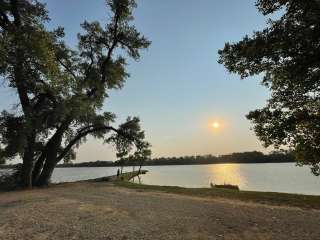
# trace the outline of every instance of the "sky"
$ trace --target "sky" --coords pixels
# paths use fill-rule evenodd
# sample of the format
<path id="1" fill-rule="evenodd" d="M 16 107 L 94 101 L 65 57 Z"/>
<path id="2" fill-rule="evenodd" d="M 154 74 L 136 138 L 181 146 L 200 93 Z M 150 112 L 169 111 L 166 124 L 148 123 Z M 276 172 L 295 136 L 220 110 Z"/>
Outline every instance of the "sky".
<path id="1" fill-rule="evenodd" d="M 106 100 L 104 110 L 114 112 L 118 117 L 120 123 L 128 116 L 139 116 L 148 141 L 152 144 L 153 157 L 168 156 L 178 156 L 211 154 L 216 155 L 255 150 L 266 152 L 251 129 L 253 125 L 244 117 L 249 111 L 264 106 L 269 95 L 268 91 L 260 83 L 261 77 L 257 77 L 241 80 L 239 76 L 228 73 L 224 66 L 218 63 L 218 50 L 223 48 L 225 42 L 236 42 L 246 35 L 263 28 L 266 24 L 266 18 L 259 13 L 255 6 L 255 0 L 137 0 L 138 6 L 134 13 L 135 18 L 134 23 L 139 31 L 145 35 L 152 43 L 148 50 L 143 51 L 139 62 L 130 61 L 128 70 L 131 75 L 123 89 L 110 92 L 110 98 Z M 105 24 L 109 16 L 104 0 L 43 0 L 47 5 L 51 19 L 48 28 L 53 28 L 59 25 L 65 28 L 67 45 L 76 46 L 77 42 L 76 34 L 81 31 L 80 23 L 86 20 L 90 21 L 97 20 Z M 78 149 L 77 161 L 115 160 L 115 152 L 112 147 L 90 138 L 87 143 Z M 15 93 L 10 90 L 1 88 L 0 93 L 0 108 L 12 106 Z M 215 120 L 220 123 L 219 129 L 213 129 L 211 125 Z"/>

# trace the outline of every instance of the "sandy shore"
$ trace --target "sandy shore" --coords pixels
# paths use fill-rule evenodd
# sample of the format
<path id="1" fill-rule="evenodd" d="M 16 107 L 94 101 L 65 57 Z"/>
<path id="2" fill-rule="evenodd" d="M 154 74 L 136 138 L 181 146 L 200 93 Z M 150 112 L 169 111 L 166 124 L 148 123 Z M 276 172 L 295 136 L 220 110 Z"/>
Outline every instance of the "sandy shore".
<path id="1" fill-rule="evenodd" d="M 186 196 L 153 191 L 146 191 L 122 188 L 109 183 L 74 183 L 72 184 L 64 184 L 44 189 L 39 189 L 27 191 L 0 193 L 0 240 L 24 239 L 28 240 L 59 239 L 122 239 L 176 239 L 243 239 L 247 240 L 278 239 L 303 240 L 320 239 L 320 210 L 308 210 L 290 207 L 277 207 L 233 200 Z"/>

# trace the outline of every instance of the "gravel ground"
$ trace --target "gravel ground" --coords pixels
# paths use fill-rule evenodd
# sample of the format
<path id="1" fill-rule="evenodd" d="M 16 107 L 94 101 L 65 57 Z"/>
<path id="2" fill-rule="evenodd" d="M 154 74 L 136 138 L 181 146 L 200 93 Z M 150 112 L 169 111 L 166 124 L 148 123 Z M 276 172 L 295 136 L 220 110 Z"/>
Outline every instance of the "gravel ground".
<path id="1" fill-rule="evenodd" d="M 102 239 L 106 240 L 117 239 L 123 240 L 144 239 L 217 239 L 274 240 L 278 239 L 303 240 L 320 239 L 320 212 L 315 210 L 305 210 L 288 207 L 276 207 L 223 199 L 201 198 L 156 192 L 132 190 L 116 187 L 109 183 L 75 183 L 71 184 L 64 184 L 44 189 L 4 193 L 0 193 L 0 240 L 16 240 L 69 239 Z"/>

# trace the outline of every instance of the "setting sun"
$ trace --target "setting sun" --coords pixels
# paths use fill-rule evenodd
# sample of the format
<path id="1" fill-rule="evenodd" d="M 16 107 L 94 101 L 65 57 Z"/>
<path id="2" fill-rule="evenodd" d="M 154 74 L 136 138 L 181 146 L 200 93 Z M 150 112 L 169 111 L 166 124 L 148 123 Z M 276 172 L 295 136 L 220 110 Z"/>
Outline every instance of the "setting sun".
<path id="1" fill-rule="evenodd" d="M 219 122 L 213 122 L 212 125 L 213 128 L 219 128 L 220 126 Z"/>

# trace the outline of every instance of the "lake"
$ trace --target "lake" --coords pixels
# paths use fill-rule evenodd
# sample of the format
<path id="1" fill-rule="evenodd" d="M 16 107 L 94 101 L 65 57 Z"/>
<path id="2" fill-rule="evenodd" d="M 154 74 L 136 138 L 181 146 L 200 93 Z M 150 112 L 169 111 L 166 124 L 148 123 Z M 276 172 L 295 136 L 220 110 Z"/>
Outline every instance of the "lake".
<path id="1" fill-rule="evenodd" d="M 308 167 L 298 167 L 293 163 L 268 163 L 264 164 L 221 164 L 199 165 L 185 165 L 163 166 L 147 166 L 143 168 L 150 171 L 146 175 L 142 175 L 140 179 L 143 184 L 189 187 L 209 187 L 211 182 L 217 184 L 221 184 L 225 183 L 238 185 L 241 190 L 268 191 L 277 192 L 296 193 L 305 194 L 320 195 L 320 177 L 313 176 Z M 96 167 L 92 168 L 59 168 L 54 171 L 52 182 L 61 182 L 74 181 L 95 178 L 116 174 L 117 167 Z M 130 171 L 133 169 L 128 167 L 124 171 Z M 135 183 L 139 180 L 135 178 Z"/>

